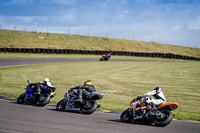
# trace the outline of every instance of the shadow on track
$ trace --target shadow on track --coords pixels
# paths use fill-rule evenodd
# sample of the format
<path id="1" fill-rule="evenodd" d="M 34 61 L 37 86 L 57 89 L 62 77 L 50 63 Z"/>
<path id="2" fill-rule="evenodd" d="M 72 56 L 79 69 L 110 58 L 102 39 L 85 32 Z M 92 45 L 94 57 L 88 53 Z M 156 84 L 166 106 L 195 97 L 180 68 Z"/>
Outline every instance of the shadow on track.
<path id="1" fill-rule="evenodd" d="M 156 126 L 152 123 L 148 122 L 141 122 L 137 121 L 139 122 L 133 121 L 129 123 L 122 122 L 118 119 L 114 120 L 107 120 L 109 121 L 118 123 L 131 124 L 137 125 L 150 126 Z"/>

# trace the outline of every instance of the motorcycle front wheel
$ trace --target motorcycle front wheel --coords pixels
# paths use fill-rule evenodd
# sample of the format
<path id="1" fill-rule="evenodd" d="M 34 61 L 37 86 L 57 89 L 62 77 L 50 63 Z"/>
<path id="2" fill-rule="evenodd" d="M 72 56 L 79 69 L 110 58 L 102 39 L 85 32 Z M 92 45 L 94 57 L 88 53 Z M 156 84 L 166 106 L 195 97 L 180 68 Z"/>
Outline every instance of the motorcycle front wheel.
<path id="1" fill-rule="evenodd" d="M 153 121 L 154 122 L 156 126 L 162 126 L 163 127 L 167 125 L 172 121 L 173 117 L 173 115 L 171 111 L 167 110 L 161 110 L 160 113 L 161 111 L 161 115 L 160 116 L 156 116 L 152 117 Z"/>
<path id="2" fill-rule="evenodd" d="M 100 61 L 104 61 L 104 60 L 103 56 L 101 59 L 100 57 Z"/>
<path id="3" fill-rule="evenodd" d="M 63 99 L 57 103 L 56 108 L 57 111 L 64 111 L 66 106 L 66 102 L 65 99 Z"/>
<path id="4" fill-rule="evenodd" d="M 18 98 L 17 101 L 18 104 L 23 104 L 24 102 L 24 98 L 25 100 L 26 93 L 21 94 Z"/>
<path id="5" fill-rule="evenodd" d="M 126 110 L 121 114 L 120 119 L 121 122 L 129 123 L 130 122 L 133 120 L 133 114 L 132 110 L 129 111 L 128 109 Z"/>

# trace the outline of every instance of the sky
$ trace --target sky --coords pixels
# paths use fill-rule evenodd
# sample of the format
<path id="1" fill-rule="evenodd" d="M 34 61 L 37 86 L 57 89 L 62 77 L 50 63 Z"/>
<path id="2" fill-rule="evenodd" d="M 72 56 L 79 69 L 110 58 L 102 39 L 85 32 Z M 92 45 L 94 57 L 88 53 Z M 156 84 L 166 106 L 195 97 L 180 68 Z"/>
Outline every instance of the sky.
<path id="1" fill-rule="evenodd" d="M 182 46 L 187 47 L 200 48 L 200 0 L 0 0 L 0 28 L 2 29 L 26 31 L 35 31 L 37 22 L 37 32 L 45 32 L 78 35 L 106 37 L 141 41 L 150 42 L 156 42 L 166 44 Z"/>

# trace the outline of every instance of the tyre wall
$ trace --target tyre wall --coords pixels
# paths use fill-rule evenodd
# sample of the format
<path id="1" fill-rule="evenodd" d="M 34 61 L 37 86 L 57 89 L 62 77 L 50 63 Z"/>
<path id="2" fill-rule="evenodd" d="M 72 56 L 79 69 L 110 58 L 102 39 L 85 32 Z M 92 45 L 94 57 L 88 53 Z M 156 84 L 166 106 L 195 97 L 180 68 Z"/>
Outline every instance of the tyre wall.
<path id="1" fill-rule="evenodd" d="M 178 59 L 189 60 L 193 60 L 200 61 L 200 58 L 191 57 L 187 56 L 178 55 L 169 53 L 151 53 L 137 52 L 119 51 L 112 51 L 94 50 L 82 50 L 64 49 L 53 49 L 35 48 L 0 48 L 0 52 L 7 53 L 29 53 L 46 54 L 79 54 L 96 55 L 100 55 L 112 52 L 112 55 L 126 56 L 130 56 L 147 57 L 163 58 Z"/>

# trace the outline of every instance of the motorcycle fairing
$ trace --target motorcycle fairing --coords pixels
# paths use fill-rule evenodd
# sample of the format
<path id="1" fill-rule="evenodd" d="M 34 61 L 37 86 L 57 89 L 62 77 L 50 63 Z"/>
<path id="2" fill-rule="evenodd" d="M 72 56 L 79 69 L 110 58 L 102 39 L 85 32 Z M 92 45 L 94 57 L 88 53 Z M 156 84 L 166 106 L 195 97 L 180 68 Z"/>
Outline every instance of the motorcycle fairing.
<path id="1" fill-rule="evenodd" d="M 104 96 L 104 94 L 97 92 L 92 92 L 89 96 L 91 95 L 91 100 L 99 100 L 103 98 Z"/>
<path id="2" fill-rule="evenodd" d="M 143 102 L 139 102 L 135 99 L 133 99 L 130 104 L 130 105 L 132 108 L 134 112 L 141 109 L 142 110 L 149 108 L 153 107 L 148 104 L 146 106 Z"/>
<path id="3" fill-rule="evenodd" d="M 163 103 L 157 106 L 157 107 L 164 108 L 162 107 L 167 107 L 167 105 L 170 109 L 171 110 L 177 109 L 180 105 L 179 103 L 175 102 L 167 102 Z"/>
<path id="4" fill-rule="evenodd" d="M 34 89 L 28 86 L 28 87 L 25 88 L 26 92 L 26 97 L 32 97 L 32 91 L 34 91 Z"/>

